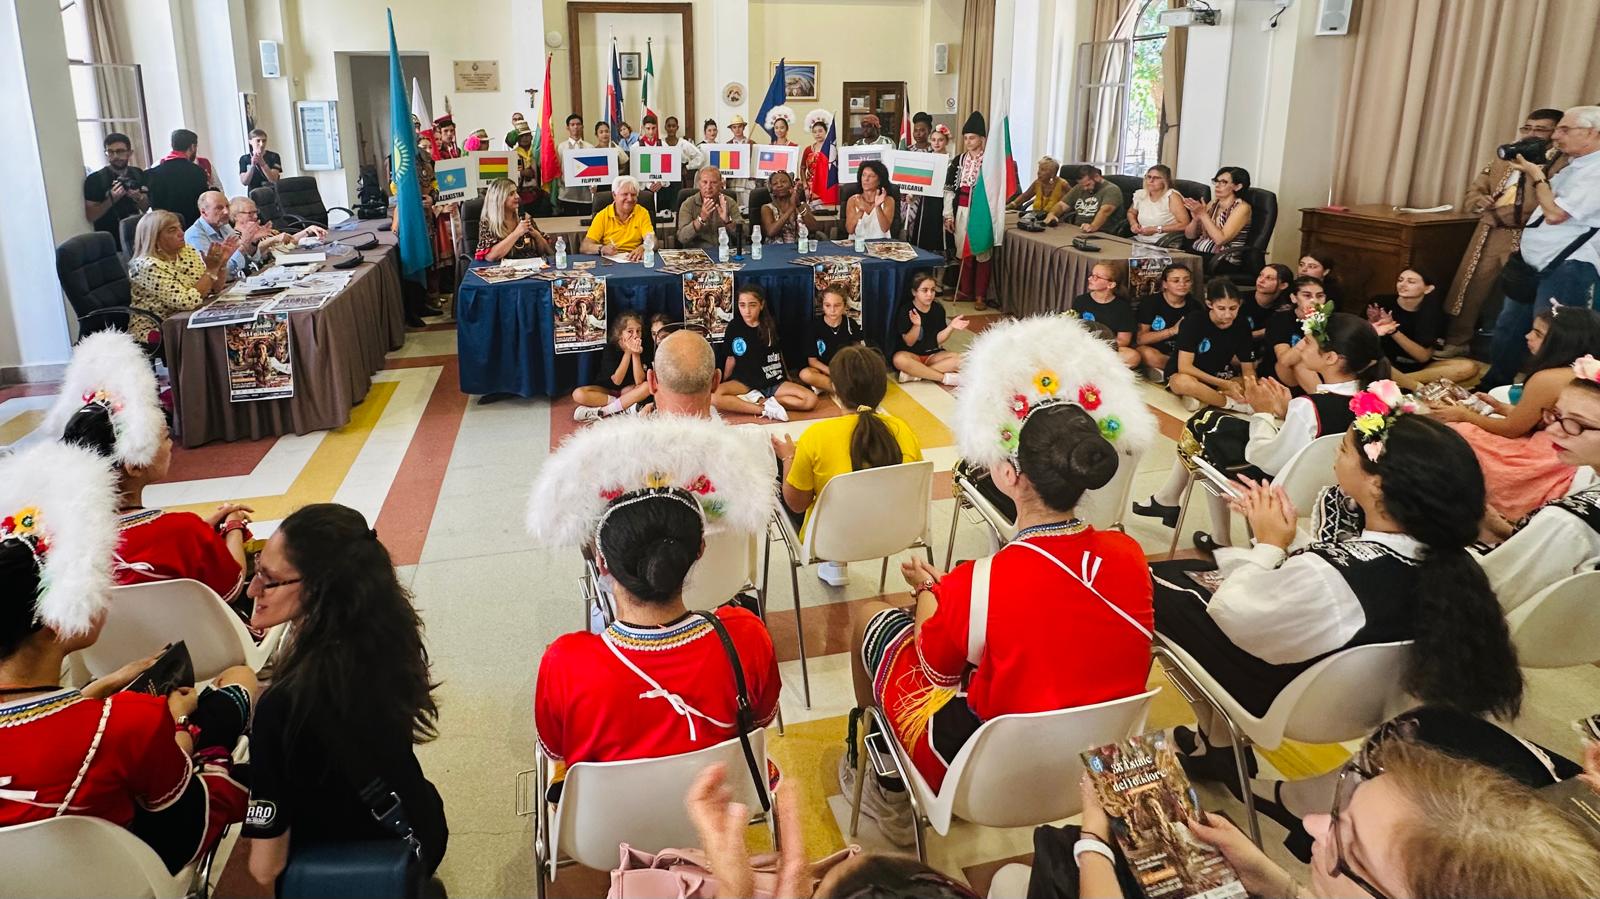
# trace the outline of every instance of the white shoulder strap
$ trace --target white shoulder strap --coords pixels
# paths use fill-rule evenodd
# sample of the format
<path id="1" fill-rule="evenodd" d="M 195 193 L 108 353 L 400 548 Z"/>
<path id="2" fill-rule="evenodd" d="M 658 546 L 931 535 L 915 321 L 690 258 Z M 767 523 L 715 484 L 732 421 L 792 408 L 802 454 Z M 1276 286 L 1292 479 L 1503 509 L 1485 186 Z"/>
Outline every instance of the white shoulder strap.
<path id="1" fill-rule="evenodd" d="M 971 598 L 969 606 L 969 619 L 967 643 L 967 662 L 974 666 L 978 665 L 986 644 L 987 623 L 992 557 L 984 557 L 976 561 L 974 567 Z"/>
<path id="2" fill-rule="evenodd" d="M 1058 559 L 1038 546 L 1023 540 L 1008 545 L 1027 547 L 1049 560 L 1080 583 L 1114 612 L 1137 630 L 1147 639 L 1153 639 L 1153 633 L 1118 606 L 1107 599 L 1093 586 L 1092 581 L 1097 573 L 1101 560 L 1088 552 L 1084 552 L 1082 562 L 1084 569 L 1083 574 L 1073 571 Z"/>

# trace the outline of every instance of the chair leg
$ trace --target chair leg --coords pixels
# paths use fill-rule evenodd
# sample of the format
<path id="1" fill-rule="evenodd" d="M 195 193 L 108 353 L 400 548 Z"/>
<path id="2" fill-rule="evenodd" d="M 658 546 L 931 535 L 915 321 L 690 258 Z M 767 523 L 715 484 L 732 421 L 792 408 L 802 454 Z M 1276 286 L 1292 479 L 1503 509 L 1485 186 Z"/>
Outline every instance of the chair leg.
<path id="1" fill-rule="evenodd" d="M 881 596 L 884 592 L 886 584 L 887 573 L 889 564 L 889 557 L 884 557 L 880 575 L 880 581 L 878 593 Z"/>
<path id="2" fill-rule="evenodd" d="M 954 498 L 952 518 L 948 540 L 946 561 L 944 567 L 947 572 L 950 568 L 953 557 L 953 548 L 961 512 L 962 503 L 959 488 Z"/>
<path id="3" fill-rule="evenodd" d="M 1174 532 L 1167 557 L 1169 560 L 1175 557 L 1176 550 L 1182 533 L 1187 513 L 1194 491 L 1197 476 L 1191 473 L 1188 482 L 1185 487 L 1180 507 L 1180 513 L 1174 527 Z"/>
<path id="4" fill-rule="evenodd" d="M 931 545 L 924 544 L 924 549 L 927 556 L 927 559 L 930 566 L 935 566 L 934 557 L 934 551 Z"/>
<path id="5" fill-rule="evenodd" d="M 1252 743 L 1249 737 L 1238 731 L 1230 718 L 1219 709 L 1213 707 L 1214 717 L 1222 719 L 1229 732 L 1230 741 L 1233 748 L 1237 775 L 1247 819 L 1250 838 L 1259 847 L 1261 843 L 1258 817 L 1247 764 L 1247 754 L 1252 752 Z"/>
<path id="6" fill-rule="evenodd" d="M 811 702 L 809 688 L 809 678 L 798 584 L 798 576 L 799 566 L 791 564 L 791 576 L 793 603 L 795 616 L 795 623 L 802 674 L 804 701 L 805 708 L 811 709 Z"/>
<path id="7" fill-rule="evenodd" d="M 852 839 L 857 836 L 864 784 L 864 780 L 867 775 L 867 752 L 865 744 L 866 727 L 869 717 L 863 713 L 860 720 L 857 735 L 856 749 L 857 753 L 856 774 L 852 800 L 852 811 L 849 830 L 849 835 Z"/>

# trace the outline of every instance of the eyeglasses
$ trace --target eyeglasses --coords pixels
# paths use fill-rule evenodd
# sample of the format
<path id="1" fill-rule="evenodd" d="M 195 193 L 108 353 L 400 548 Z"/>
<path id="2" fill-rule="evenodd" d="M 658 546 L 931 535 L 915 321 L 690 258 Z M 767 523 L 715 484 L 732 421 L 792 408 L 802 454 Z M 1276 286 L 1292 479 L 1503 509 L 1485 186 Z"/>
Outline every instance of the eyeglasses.
<path id="1" fill-rule="evenodd" d="M 1535 126 L 1523 125 L 1518 128 L 1518 133 L 1522 135 L 1534 134 L 1543 135 L 1549 135 L 1555 130 L 1553 126 Z"/>
<path id="2" fill-rule="evenodd" d="M 1231 180 L 1224 178 L 1214 178 L 1211 183 L 1214 185 L 1231 184 Z"/>
<path id="3" fill-rule="evenodd" d="M 1571 126 L 1559 125 L 1553 129 L 1553 134 L 1560 134 L 1569 133 L 1575 130 L 1596 130 L 1585 126 L 1579 126 L 1575 127 Z"/>
<path id="4" fill-rule="evenodd" d="M 1355 791 L 1363 783 L 1383 773 L 1372 761 L 1369 753 L 1375 742 L 1370 741 L 1340 772 L 1330 813 L 1330 826 L 1335 852 L 1335 864 L 1332 874 L 1345 876 L 1375 899 L 1390 899 L 1385 893 L 1353 870 L 1346 859 L 1340 820 L 1341 811 L 1347 809 Z"/>
<path id="5" fill-rule="evenodd" d="M 1544 426 L 1559 425 L 1562 432 L 1569 436 L 1577 437 L 1588 431 L 1600 431 L 1600 426 L 1587 425 L 1577 420 L 1562 414 L 1554 408 L 1545 408 L 1540 415 Z"/>
<path id="6" fill-rule="evenodd" d="M 258 570 L 253 576 L 251 581 L 260 581 L 261 585 L 263 591 L 269 590 L 284 586 L 301 583 L 303 579 L 299 578 L 288 579 L 277 581 L 270 581 L 265 579 L 262 571 Z"/>

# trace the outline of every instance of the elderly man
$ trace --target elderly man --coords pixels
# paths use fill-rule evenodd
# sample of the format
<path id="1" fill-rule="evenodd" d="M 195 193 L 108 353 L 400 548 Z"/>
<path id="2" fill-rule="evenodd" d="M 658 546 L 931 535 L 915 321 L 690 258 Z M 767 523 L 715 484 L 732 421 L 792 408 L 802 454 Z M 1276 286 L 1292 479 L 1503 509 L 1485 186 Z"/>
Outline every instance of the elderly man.
<path id="1" fill-rule="evenodd" d="M 612 186 L 613 202 L 595 215 L 581 246 L 581 253 L 612 256 L 624 253 L 631 262 L 643 259 L 643 241 L 646 234 L 655 234 L 650 214 L 638 202 L 640 187 L 636 179 L 630 176 L 618 177 Z"/>
<path id="2" fill-rule="evenodd" d="M 878 145 L 893 146 L 895 142 L 888 137 L 880 134 L 881 124 L 879 118 L 874 114 L 867 114 L 862 119 L 861 126 L 863 138 L 855 142 L 854 146 L 863 146 Z"/>
<path id="3" fill-rule="evenodd" d="M 1080 168 L 1074 187 L 1050 212 L 1057 220 L 1077 226 L 1085 233 L 1105 232 L 1115 234 L 1125 233 L 1126 220 L 1125 201 L 1120 188 L 1115 184 L 1106 180 L 1098 166 L 1085 165 Z M 1125 229 L 1119 231 L 1119 225 Z"/>
<path id="4" fill-rule="evenodd" d="M 184 233 L 185 242 L 196 249 L 202 258 L 206 258 L 213 245 L 225 242 L 235 234 L 235 230 L 229 222 L 229 204 L 225 195 L 218 191 L 208 191 L 200 195 L 197 205 L 199 217 Z M 248 264 L 243 247 L 256 242 L 260 231 L 259 225 L 252 224 L 247 228 L 241 228 L 239 232 L 241 248 L 233 252 L 226 262 L 227 280 L 232 281 L 245 274 Z"/>
<path id="5" fill-rule="evenodd" d="M 681 247 L 714 247 L 719 245 L 718 230 L 726 228 L 731 242 L 737 235 L 737 229 L 743 221 L 739 205 L 724 192 L 724 180 L 720 170 L 708 167 L 701 169 L 697 177 L 698 193 L 685 199 L 678 210 L 678 242 Z"/>
<path id="6" fill-rule="evenodd" d="M 1520 296 L 1507 295 L 1496 325 L 1491 369 L 1479 386 L 1487 389 L 1511 382 L 1527 355 L 1523 336 L 1531 327 L 1533 318 L 1555 305 L 1600 306 L 1600 204 L 1600 105 L 1568 108 L 1553 132 L 1553 143 L 1571 162 L 1552 178 L 1539 163 L 1518 156 L 1513 163 L 1527 183 L 1535 207 L 1521 235 L 1520 257 L 1537 279 L 1532 291 Z"/>
<path id="7" fill-rule="evenodd" d="M 325 239 L 327 232 L 321 227 L 313 224 L 295 233 L 279 232 L 266 223 L 260 223 L 257 205 L 246 196 L 233 199 L 227 206 L 233 225 L 241 235 L 255 229 L 255 239 L 241 243 L 241 250 L 248 259 L 257 264 L 265 262 L 271 249 L 278 246 L 295 247 L 304 238 Z"/>
<path id="8" fill-rule="evenodd" d="M 646 372 L 647 382 L 653 397 L 654 411 L 703 418 L 719 418 L 712 405 L 712 397 L 720 383 L 720 373 L 717 368 L 714 350 L 703 336 L 693 331 L 679 330 L 667 335 L 657 346 L 652 365 Z"/>

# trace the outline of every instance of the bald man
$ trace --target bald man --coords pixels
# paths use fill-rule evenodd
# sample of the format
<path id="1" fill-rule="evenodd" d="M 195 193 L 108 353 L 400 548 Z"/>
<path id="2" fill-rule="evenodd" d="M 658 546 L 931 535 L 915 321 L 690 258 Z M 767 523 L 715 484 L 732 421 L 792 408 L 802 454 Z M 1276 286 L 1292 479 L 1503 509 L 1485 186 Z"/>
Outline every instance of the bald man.
<path id="1" fill-rule="evenodd" d="M 717 368 L 713 348 L 703 336 L 693 331 L 680 330 L 667 335 L 657 346 L 652 366 L 647 372 L 647 381 L 653 396 L 655 411 L 704 418 L 716 418 L 712 403 L 712 396 L 720 383 L 720 373 Z"/>
<path id="2" fill-rule="evenodd" d="M 219 191 L 212 190 L 202 193 L 198 199 L 199 218 L 185 232 L 185 241 L 199 252 L 202 258 L 206 256 L 212 245 L 226 240 L 234 234 L 235 230 L 229 223 L 229 202 L 226 196 Z M 231 281 L 241 277 L 247 269 L 247 260 L 242 249 L 234 252 L 227 261 L 227 279 Z M 251 225 L 238 231 L 243 245 L 253 244 L 257 235 L 258 226 Z"/>

